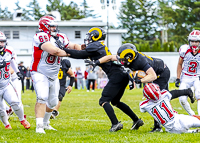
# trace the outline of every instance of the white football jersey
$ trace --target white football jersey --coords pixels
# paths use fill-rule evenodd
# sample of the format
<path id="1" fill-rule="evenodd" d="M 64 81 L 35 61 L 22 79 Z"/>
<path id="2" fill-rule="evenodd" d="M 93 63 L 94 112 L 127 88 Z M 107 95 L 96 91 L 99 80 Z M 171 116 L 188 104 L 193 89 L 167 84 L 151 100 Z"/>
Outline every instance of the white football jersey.
<path id="1" fill-rule="evenodd" d="M 16 56 L 16 55 L 13 48 L 9 46 L 6 46 L 5 52 L 7 52 L 3 55 L 5 56 L 1 56 L 0 54 L 0 61 L 2 62 L 3 60 L 6 61 L 6 65 L 5 67 L 0 69 L 0 89 L 1 89 L 7 86 L 10 80 L 10 73 L 9 69 L 11 60 L 15 58 Z"/>
<path id="2" fill-rule="evenodd" d="M 183 60 L 183 66 L 182 73 L 184 73 L 190 75 L 200 75 L 200 51 L 194 56 L 192 53 L 192 51 L 190 47 L 188 46 L 190 45 L 182 45 L 179 50 L 179 54 L 180 56 Z"/>
<path id="3" fill-rule="evenodd" d="M 51 42 L 54 46 L 58 47 L 56 43 L 55 43 L 56 41 L 53 36 L 49 35 L 44 32 L 40 32 L 36 34 L 35 33 L 33 40 L 33 51 L 34 49 L 32 56 L 32 61 L 30 66 L 30 70 L 32 71 L 36 71 L 43 74 L 49 78 L 52 79 L 58 78 L 57 77 L 59 71 L 60 65 L 60 57 L 52 55 L 45 51 L 44 51 L 41 49 L 39 47 L 40 44 L 46 42 Z M 69 43 L 69 41 L 66 35 L 61 33 L 57 34 L 57 37 L 58 35 L 60 41 L 67 47 Z"/>
<path id="4" fill-rule="evenodd" d="M 174 118 L 176 113 L 174 113 L 174 111 L 170 103 L 171 97 L 172 97 L 171 93 L 170 93 L 166 90 L 162 90 L 161 92 L 161 96 L 158 102 L 155 102 L 151 100 L 147 100 L 140 102 L 140 111 L 143 112 L 147 112 L 157 121 L 162 125 L 168 130 L 172 129 L 175 122 Z"/>

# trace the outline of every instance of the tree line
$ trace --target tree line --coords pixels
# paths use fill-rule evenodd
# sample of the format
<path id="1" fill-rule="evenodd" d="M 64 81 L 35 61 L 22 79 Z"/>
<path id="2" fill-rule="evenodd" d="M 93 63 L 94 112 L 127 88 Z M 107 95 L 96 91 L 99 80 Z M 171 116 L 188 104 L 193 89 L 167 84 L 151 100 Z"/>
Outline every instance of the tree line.
<path id="1" fill-rule="evenodd" d="M 110 27 L 115 28 L 120 28 L 127 29 L 128 32 L 122 35 L 123 43 L 131 43 L 135 44 L 139 51 L 161 51 L 166 52 L 171 51 L 178 51 L 180 46 L 180 45 L 188 43 L 187 37 L 192 30 L 196 29 L 200 29 L 200 1 L 198 0 L 139 0 L 127 0 L 124 2 L 122 2 L 119 13 L 117 16 L 120 22 L 118 27 L 113 27 L 111 24 Z M 25 9 L 19 6 L 19 0 L 15 3 L 17 7 L 16 9 L 21 9 L 23 12 L 22 16 L 22 20 L 30 21 L 33 20 L 37 20 L 48 12 L 53 11 L 59 11 L 61 15 L 61 20 L 80 19 L 84 18 L 91 17 L 95 18 L 101 16 L 98 14 L 93 14 L 94 10 L 90 10 L 87 4 L 87 0 L 83 0 L 83 2 L 79 7 L 73 0 L 67 5 L 61 0 L 48 0 L 48 4 L 46 6 L 46 11 L 42 10 L 37 0 L 32 0 Z M 7 7 L 2 10 L 0 5 L 0 20 L 12 20 L 12 14 Z M 167 32 L 168 41 L 161 42 L 161 32 L 164 28 Z"/>

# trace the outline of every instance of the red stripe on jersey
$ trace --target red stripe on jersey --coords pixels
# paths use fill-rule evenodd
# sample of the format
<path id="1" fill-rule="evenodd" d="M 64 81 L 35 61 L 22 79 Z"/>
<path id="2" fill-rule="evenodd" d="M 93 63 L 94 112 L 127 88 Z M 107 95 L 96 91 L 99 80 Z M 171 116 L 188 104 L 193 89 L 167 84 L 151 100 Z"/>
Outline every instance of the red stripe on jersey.
<path id="1" fill-rule="evenodd" d="M 161 90 L 161 94 L 164 94 L 168 91 L 166 90 L 162 91 Z"/>
<path id="2" fill-rule="evenodd" d="M 41 59 L 41 57 L 43 50 L 42 51 L 39 47 L 35 47 L 34 45 L 34 52 L 33 56 L 34 60 L 32 67 L 32 70 L 30 71 L 37 71 L 37 68 L 39 63 Z"/>
<path id="3" fill-rule="evenodd" d="M 63 41 L 64 39 L 64 38 L 65 37 L 59 34 L 56 35 L 59 36 L 62 38 L 63 38 Z M 65 48 L 69 45 L 69 41 L 68 44 L 64 46 L 66 47 Z M 68 41 L 70 40 L 68 38 L 68 37 L 66 37 Z M 65 42 L 66 41 L 64 41 L 64 42 Z"/>
<path id="4" fill-rule="evenodd" d="M 184 56 L 188 53 L 190 52 L 191 54 L 192 52 L 191 48 L 190 50 L 189 48 L 185 53 L 185 55 Z M 183 57 L 180 58 L 184 59 L 184 57 Z"/>
<path id="5" fill-rule="evenodd" d="M 5 52 L 9 52 L 11 55 L 12 53 L 10 50 L 6 49 L 5 48 Z"/>
<path id="6" fill-rule="evenodd" d="M 141 106 L 149 102 L 149 100 L 146 100 L 144 101 L 139 105 Z"/>

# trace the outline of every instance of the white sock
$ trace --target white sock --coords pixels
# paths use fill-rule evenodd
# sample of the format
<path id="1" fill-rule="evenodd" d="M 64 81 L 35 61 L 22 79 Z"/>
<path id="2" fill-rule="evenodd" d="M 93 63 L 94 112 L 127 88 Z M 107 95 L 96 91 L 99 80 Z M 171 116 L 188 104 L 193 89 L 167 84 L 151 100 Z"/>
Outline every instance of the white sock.
<path id="1" fill-rule="evenodd" d="M 198 115 L 200 115 L 200 100 L 198 100 L 197 103 L 197 107 Z"/>
<path id="2" fill-rule="evenodd" d="M 17 110 L 15 110 L 13 109 L 15 113 L 18 117 L 20 121 L 24 120 L 24 116 L 23 107 L 21 105 L 20 108 Z"/>
<path id="3" fill-rule="evenodd" d="M 188 113 L 188 114 L 192 116 L 193 115 L 195 115 L 195 112 L 191 109 L 190 105 L 186 100 L 183 104 L 183 102 L 180 102 L 182 106 Z"/>
<path id="4" fill-rule="evenodd" d="M 43 125 L 43 118 L 36 118 L 36 127 L 38 124 Z"/>
<path id="5" fill-rule="evenodd" d="M 46 125 L 49 123 L 50 115 L 51 117 L 52 112 L 45 112 L 45 115 L 43 120 L 43 124 Z"/>
<path id="6" fill-rule="evenodd" d="M 0 118 L 2 122 L 4 125 L 5 126 L 9 124 L 7 115 L 3 116 L 0 116 Z"/>

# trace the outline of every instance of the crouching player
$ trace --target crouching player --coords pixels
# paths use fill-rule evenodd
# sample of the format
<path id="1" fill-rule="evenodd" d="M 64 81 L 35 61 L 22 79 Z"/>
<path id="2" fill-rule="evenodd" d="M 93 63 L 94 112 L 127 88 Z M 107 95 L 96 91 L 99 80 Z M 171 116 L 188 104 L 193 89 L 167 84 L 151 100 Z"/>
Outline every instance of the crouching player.
<path id="1" fill-rule="evenodd" d="M 147 100 L 141 102 L 140 105 L 140 111 L 143 112 L 147 112 L 160 124 L 164 127 L 167 132 L 174 133 L 193 133 L 200 132 L 200 130 L 199 129 L 191 130 L 188 128 L 199 127 L 200 127 L 200 116 L 193 115 L 193 116 L 188 115 L 178 114 L 174 111 L 170 103 L 170 99 L 171 100 L 178 97 L 172 96 L 172 94 L 166 90 L 164 90 L 160 91 L 160 87 L 156 84 L 152 83 L 147 83 L 144 88 L 143 93 L 144 96 Z M 194 96 L 189 96 L 190 99 L 194 98 L 192 97 Z"/>

